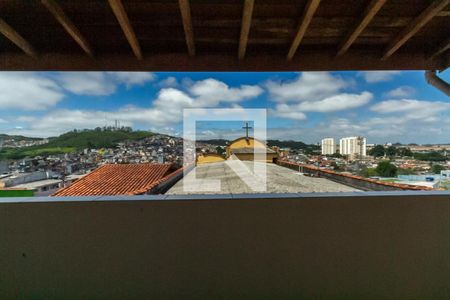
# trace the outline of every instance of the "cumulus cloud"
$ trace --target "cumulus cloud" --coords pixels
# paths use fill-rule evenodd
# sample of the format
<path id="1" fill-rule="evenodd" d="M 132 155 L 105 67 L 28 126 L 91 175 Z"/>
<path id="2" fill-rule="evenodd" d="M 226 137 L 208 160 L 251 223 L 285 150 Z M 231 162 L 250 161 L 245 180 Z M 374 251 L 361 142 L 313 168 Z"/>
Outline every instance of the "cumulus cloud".
<path id="1" fill-rule="evenodd" d="M 184 91 L 174 88 L 164 88 L 159 91 L 151 106 L 147 107 L 140 107 L 132 105 L 126 105 L 114 111 L 68 110 L 62 109 L 51 112 L 41 117 L 21 116 L 17 120 L 28 124 L 24 131 L 33 136 L 50 136 L 59 134 L 73 129 L 92 128 L 104 125 L 112 120 L 121 120 L 121 125 L 128 126 L 132 126 L 139 125 L 140 128 L 155 128 L 164 129 L 171 125 L 179 123 L 182 119 L 183 109 L 188 108 L 215 107 L 223 104 L 229 107 L 239 107 L 239 102 L 260 95 L 263 91 L 260 87 L 256 86 L 243 85 L 239 87 L 231 87 L 222 82 L 212 79 L 208 79 L 195 82 Z M 97 76 L 103 73 L 97 72 L 91 75 Z"/>
<path id="2" fill-rule="evenodd" d="M 269 80 L 266 84 L 266 87 L 272 99 L 278 102 L 299 101 L 310 101 L 321 100 L 327 97 L 334 95 L 339 91 L 349 85 L 348 83 L 338 76 L 334 76 L 327 72 L 310 72 L 299 75 L 295 80 L 282 82 L 277 82 Z"/>
<path id="3" fill-rule="evenodd" d="M 37 73 L 25 72 L 0 72 L 0 108 L 5 109 L 40 110 L 44 110 L 54 106 L 64 98 L 64 94 L 61 90 L 56 82 Z"/>
<path id="4" fill-rule="evenodd" d="M 189 93 L 196 97 L 196 106 L 201 107 L 215 107 L 221 102 L 227 102 L 232 103 L 256 97 L 263 93 L 263 89 L 255 84 L 254 86 L 248 85 L 242 85 L 236 88 L 230 87 L 223 82 L 212 78 L 210 78 L 196 82 L 188 88 Z"/>
<path id="5" fill-rule="evenodd" d="M 307 101 L 299 103 L 295 108 L 300 111 L 325 112 L 330 112 L 355 108 L 369 103 L 373 96 L 370 92 L 366 91 L 360 94 L 350 94 L 344 93 L 333 96 L 317 101 Z"/>
<path id="6" fill-rule="evenodd" d="M 156 79 L 156 75 L 152 73 L 146 72 L 107 72 L 108 75 L 116 82 L 120 84 L 125 84 L 127 88 L 131 88 L 132 86 L 145 84 L 147 82 L 152 81 Z"/>
<path id="7" fill-rule="evenodd" d="M 172 76 L 170 76 L 165 79 L 161 80 L 159 83 L 160 86 L 165 87 L 174 87 L 178 86 L 178 82 L 176 78 Z"/>
<path id="8" fill-rule="evenodd" d="M 278 103 L 275 108 L 271 111 L 272 115 L 284 118 L 299 120 L 306 119 L 305 112 L 320 112 L 325 113 L 356 108 L 367 104 L 373 97 L 372 93 L 365 91 L 359 94 L 341 92 L 346 88 L 352 86 L 351 82 L 347 81 L 340 77 L 326 72 L 313 72 L 311 73 L 303 73 L 294 80 L 286 82 L 281 82 L 267 81 L 266 86 L 273 100 Z"/>
<path id="9" fill-rule="evenodd" d="M 378 103 L 372 106 L 370 110 L 381 113 L 399 113 L 397 112 L 406 113 L 426 113 L 428 114 L 432 112 L 434 113 L 450 109 L 450 102 L 430 101 L 424 101 L 412 99 L 401 99 L 397 100 L 386 100 Z"/>
<path id="10" fill-rule="evenodd" d="M 295 120 L 304 120 L 308 117 L 302 112 L 293 110 L 289 105 L 282 103 L 284 104 L 278 104 L 274 110 L 269 110 L 270 115 L 272 115 L 277 117 Z"/>
<path id="11" fill-rule="evenodd" d="M 359 72 L 358 75 L 363 77 L 364 78 L 366 82 L 371 83 L 384 82 L 392 80 L 395 76 L 401 74 L 401 72 L 399 71 L 367 71 L 365 72 Z"/>
<path id="12" fill-rule="evenodd" d="M 407 86 L 400 86 L 400 87 L 393 89 L 386 93 L 386 94 L 388 97 L 397 98 L 403 98 L 411 96 L 415 93 L 415 89 L 413 87 Z"/>
<path id="13" fill-rule="evenodd" d="M 101 96 L 110 95 L 116 92 L 117 86 L 122 84 L 129 88 L 136 85 L 142 85 L 155 79 L 155 75 L 151 73 L 141 72 L 60 72 L 56 78 L 56 79 L 64 89 L 78 95 L 84 95 Z"/>

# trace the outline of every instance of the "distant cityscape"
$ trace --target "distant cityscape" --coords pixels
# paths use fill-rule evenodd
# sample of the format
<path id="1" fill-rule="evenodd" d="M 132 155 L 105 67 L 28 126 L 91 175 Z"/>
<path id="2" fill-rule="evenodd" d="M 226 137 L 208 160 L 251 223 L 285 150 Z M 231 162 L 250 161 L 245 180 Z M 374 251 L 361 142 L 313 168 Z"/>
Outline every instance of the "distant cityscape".
<path id="1" fill-rule="evenodd" d="M 81 178 L 102 165 L 113 164 L 171 164 L 175 170 L 183 166 L 183 138 L 148 132 L 134 132 L 129 128 L 110 127 L 70 132 L 60 137 L 43 139 L 2 135 L 0 139 L 0 189 L 30 190 L 35 196 L 49 195 Z M 375 179 L 379 181 L 443 189 L 449 189 L 450 167 L 447 149 L 450 149 L 450 144 L 427 145 L 388 143 L 382 145 L 370 144 L 364 136 L 353 136 L 336 139 L 329 137 L 323 138 L 318 145 L 309 145 L 300 142 L 269 140 L 267 144 L 267 155 L 271 155 L 271 162 L 283 161 L 335 172 Z M 232 154 L 227 150 L 230 140 L 210 140 L 197 142 L 195 151 L 200 158 L 208 162 L 208 156 L 215 155 L 225 158 Z M 236 148 L 235 155 L 241 155 L 243 160 L 249 160 L 245 151 Z M 81 136 L 95 136 L 84 144 L 78 145 Z M 113 142 L 109 141 L 98 144 L 101 137 L 114 136 Z M 67 142 L 68 137 L 76 137 L 78 142 Z M 131 136 L 140 138 L 123 138 L 122 135 Z"/>

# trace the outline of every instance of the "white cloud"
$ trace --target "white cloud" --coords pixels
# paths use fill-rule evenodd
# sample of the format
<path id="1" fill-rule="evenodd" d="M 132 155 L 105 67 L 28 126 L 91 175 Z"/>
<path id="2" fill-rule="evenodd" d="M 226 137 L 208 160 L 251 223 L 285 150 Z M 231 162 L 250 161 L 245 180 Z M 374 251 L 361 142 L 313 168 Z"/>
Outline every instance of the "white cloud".
<path id="1" fill-rule="evenodd" d="M 30 116 L 20 116 L 18 117 L 14 120 L 21 122 L 32 122 L 36 120 L 36 117 Z"/>
<path id="2" fill-rule="evenodd" d="M 44 110 L 56 105 L 65 96 L 56 83 L 52 80 L 36 73 L 28 72 L 0 72 L 0 105 L 1 109 Z"/>
<path id="3" fill-rule="evenodd" d="M 331 112 L 350 109 L 362 106 L 370 102 L 373 96 L 370 92 L 365 91 L 360 94 L 350 94 L 344 93 L 329 97 L 322 100 L 316 101 L 307 101 L 299 103 L 295 108 L 296 110 L 305 112 L 309 111 L 314 112 Z"/>
<path id="4" fill-rule="evenodd" d="M 297 101 L 312 101 L 321 100 L 336 94 L 336 93 L 350 84 L 338 76 L 334 76 L 327 72 L 310 72 L 306 73 L 303 73 L 296 79 L 292 81 L 282 82 L 277 82 L 269 80 L 266 84 L 266 87 L 270 94 L 273 100 L 280 102 Z"/>
<path id="5" fill-rule="evenodd" d="M 396 98 L 403 98 L 411 96 L 416 92 L 414 88 L 409 86 L 401 86 L 388 92 L 385 94 L 389 97 Z"/>
<path id="6" fill-rule="evenodd" d="M 4 119 L 0 118 L 0 124 L 9 123 Z"/>
<path id="7" fill-rule="evenodd" d="M 366 71 L 364 72 L 359 72 L 358 75 L 363 77 L 364 78 L 366 82 L 371 83 L 384 82 L 392 80 L 395 76 L 401 74 L 401 72 L 399 71 Z"/>
<path id="8" fill-rule="evenodd" d="M 176 78 L 172 76 L 170 76 L 165 79 L 160 81 L 159 84 L 160 86 L 165 87 L 174 87 L 178 86 L 178 82 Z"/>
<path id="9" fill-rule="evenodd" d="M 428 115 L 436 113 L 442 111 L 450 109 L 450 102 L 430 101 L 424 101 L 412 99 L 399 99 L 397 100 L 386 100 L 378 103 L 372 106 L 370 110 L 380 113 L 400 113 L 413 114 Z"/>
<path id="10" fill-rule="evenodd" d="M 215 107 L 221 102 L 238 102 L 247 99 L 254 98 L 263 93 L 263 89 L 255 84 L 254 86 L 248 85 L 242 85 L 237 88 L 233 88 L 221 81 L 211 78 L 210 78 L 196 82 L 188 88 L 189 93 L 196 97 L 196 107 Z"/>
<path id="11" fill-rule="evenodd" d="M 97 96 L 104 95 L 110 95 L 116 91 L 116 86 L 114 82 L 108 80 L 104 72 L 64 72 L 59 75 L 58 79 L 63 88 L 75 94 L 82 95 L 93 95 Z"/>
<path id="12" fill-rule="evenodd" d="M 308 117 L 302 112 L 293 110 L 288 104 L 281 103 L 283 104 L 278 104 L 274 110 L 270 110 L 270 114 L 277 117 L 295 120 L 304 120 Z"/>
<path id="13" fill-rule="evenodd" d="M 70 130 L 99 127 L 105 126 L 105 123 L 111 124 L 113 120 L 120 120 L 122 126 L 137 126 L 143 128 L 159 128 L 165 130 L 169 128 L 168 125 L 176 124 L 182 121 L 183 108 L 216 107 L 220 104 L 225 104 L 228 106 L 238 106 L 238 102 L 247 99 L 258 96 L 263 91 L 260 87 L 244 85 L 239 87 L 230 87 L 222 82 L 212 79 L 207 79 L 198 82 L 194 82 L 185 92 L 175 88 L 167 88 L 161 89 L 150 107 L 139 107 L 132 105 L 128 105 L 114 111 L 68 110 L 61 110 L 53 111 L 41 117 L 22 116 L 16 119 L 29 124 L 22 130 L 32 136 L 54 136 Z M 96 76 L 101 73 L 95 73 Z"/>
<path id="14" fill-rule="evenodd" d="M 57 77 L 57 79 L 63 88 L 77 95 L 87 95 L 100 96 L 109 95 L 115 93 L 118 85 L 123 84 L 128 88 L 137 85 L 142 85 L 155 79 L 155 75 L 151 73 L 135 72 L 61 72 Z"/>
<path id="15" fill-rule="evenodd" d="M 303 73 L 296 79 L 292 81 L 277 83 L 273 81 L 267 82 L 266 87 L 273 98 L 273 100 L 279 103 L 271 113 L 276 116 L 289 119 L 300 120 L 306 119 L 305 112 L 319 112 L 326 113 L 343 110 L 347 110 L 362 106 L 368 103 L 374 96 L 369 92 L 365 91 L 360 94 L 342 93 L 343 89 L 350 86 L 353 82 L 345 81 L 339 76 L 335 76 L 326 72 L 313 72 L 311 73 Z"/>
<path id="16" fill-rule="evenodd" d="M 152 81 L 156 79 L 156 75 L 152 73 L 146 72 L 107 72 L 107 74 L 113 78 L 117 83 L 121 84 L 125 84 L 127 88 L 129 88 L 135 85 L 142 85 L 146 83 L 147 82 Z"/>

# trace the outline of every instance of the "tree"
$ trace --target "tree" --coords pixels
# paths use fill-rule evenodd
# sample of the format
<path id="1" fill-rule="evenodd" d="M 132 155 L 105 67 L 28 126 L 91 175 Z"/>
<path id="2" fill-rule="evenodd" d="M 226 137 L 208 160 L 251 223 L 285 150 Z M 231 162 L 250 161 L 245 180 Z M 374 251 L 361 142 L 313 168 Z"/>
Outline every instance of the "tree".
<path id="1" fill-rule="evenodd" d="M 393 157 L 397 155 L 397 148 L 393 146 L 389 146 L 386 150 L 386 155 L 389 157 Z"/>
<path id="2" fill-rule="evenodd" d="M 391 163 L 389 162 L 391 161 L 384 160 L 386 161 L 381 161 L 375 169 L 378 174 L 383 177 L 395 177 L 397 174 L 397 167 Z"/>
<path id="3" fill-rule="evenodd" d="M 426 161 L 445 161 L 448 159 L 444 155 L 436 151 L 431 151 L 433 152 L 425 153 L 416 153 L 414 154 L 414 158 L 419 160 Z"/>
<path id="4" fill-rule="evenodd" d="M 401 156 L 406 156 L 410 157 L 413 156 L 413 152 L 409 149 L 411 148 L 401 148 L 397 149 L 398 151 L 398 155 Z"/>
<path id="5" fill-rule="evenodd" d="M 399 175 L 412 175 L 416 174 L 416 171 L 414 169 L 404 168 L 398 168 L 397 173 Z"/>
<path id="6" fill-rule="evenodd" d="M 365 177 L 371 177 L 378 176 L 378 174 L 375 168 L 369 168 L 365 167 L 360 170 L 359 174 Z"/>
<path id="7" fill-rule="evenodd" d="M 438 164 L 434 164 L 432 167 L 432 172 L 435 174 L 441 174 L 439 173 L 443 170 L 445 170 L 447 169 L 443 166 Z"/>
<path id="8" fill-rule="evenodd" d="M 385 155 L 385 150 L 384 146 L 380 145 L 377 145 L 369 151 L 369 155 L 376 157 L 381 157 Z"/>
<path id="9" fill-rule="evenodd" d="M 218 146 L 217 145 L 216 150 L 217 154 L 222 155 L 226 152 L 225 151 L 222 147 Z"/>

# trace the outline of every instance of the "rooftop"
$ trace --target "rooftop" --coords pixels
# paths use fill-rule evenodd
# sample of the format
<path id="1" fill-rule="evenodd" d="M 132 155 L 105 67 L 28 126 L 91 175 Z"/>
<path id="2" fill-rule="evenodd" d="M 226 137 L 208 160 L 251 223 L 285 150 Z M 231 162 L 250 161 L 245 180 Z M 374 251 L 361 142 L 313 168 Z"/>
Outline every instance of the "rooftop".
<path id="1" fill-rule="evenodd" d="M 169 174 L 171 169 L 171 164 L 108 164 L 100 167 L 67 187 L 60 190 L 51 196 L 83 196 L 106 195 L 132 195 L 145 194 L 156 183 Z"/>
<path id="2" fill-rule="evenodd" d="M 211 194 L 231 194 L 254 193 L 240 177 L 232 170 L 231 165 L 237 166 L 242 163 L 249 169 L 253 170 L 253 162 L 249 161 L 228 161 L 223 162 L 206 164 L 197 166 L 196 171 L 197 182 L 193 182 L 194 178 L 194 173 L 189 173 L 181 180 L 176 183 L 166 194 L 203 194 L 207 193 Z M 266 193 L 302 193 L 325 192 L 347 192 L 358 191 L 357 189 L 323 178 L 309 177 L 290 169 L 273 164 L 266 164 L 267 172 L 267 189 Z M 205 180 L 220 179 L 221 183 L 221 191 L 217 192 L 206 192 L 200 191 L 200 188 L 208 184 Z M 182 189 L 185 182 L 191 186 L 194 186 L 194 191 L 186 192 Z M 244 176 L 253 176 L 248 171 Z M 199 186 L 199 191 L 195 192 L 195 186 Z M 252 180 L 259 180 L 254 174 Z M 261 164 L 258 161 L 254 164 Z"/>

